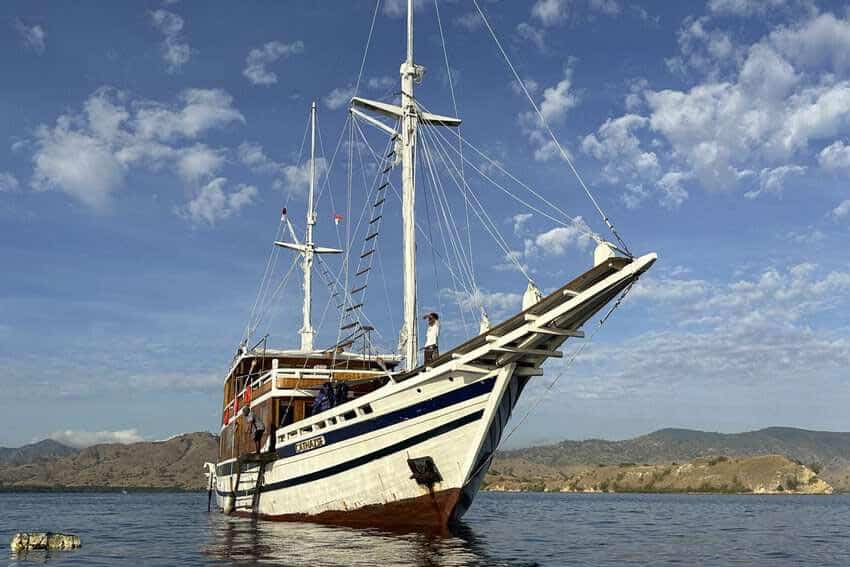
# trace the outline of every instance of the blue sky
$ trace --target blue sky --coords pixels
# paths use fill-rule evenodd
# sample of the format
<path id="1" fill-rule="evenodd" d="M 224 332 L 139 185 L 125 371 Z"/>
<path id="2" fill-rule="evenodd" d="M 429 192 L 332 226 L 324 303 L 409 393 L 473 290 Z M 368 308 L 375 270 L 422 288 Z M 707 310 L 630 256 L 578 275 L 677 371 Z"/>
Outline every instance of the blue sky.
<path id="1" fill-rule="evenodd" d="M 245 327 L 284 204 L 303 227 L 305 160 L 299 157 L 310 101 L 318 100 L 324 165 L 329 163 L 345 122 L 345 101 L 355 85 L 375 3 L 366 0 L 341 3 L 257 2 L 36 3 L 12 1 L 0 5 L 0 143 L 0 352 L 3 424 L 0 445 L 15 445 L 50 435 L 79 445 L 104 440 L 158 439 L 183 431 L 216 429 L 223 371 Z M 636 253 L 657 251 L 661 259 L 548 394 L 543 390 L 561 370 L 558 362 L 528 390 L 517 412 L 535 409 L 508 442 L 512 445 L 585 437 L 623 438 L 667 426 L 733 431 L 773 425 L 849 430 L 848 405 L 850 255 L 846 247 L 850 222 L 850 18 L 845 4 L 802 0 L 715 0 L 681 3 L 617 0 L 482 1 L 482 5 L 534 98 L 600 202 Z M 600 235 L 604 228 L 563 161 L 556 156 L 469 1 L 441 1 L 440 8 L 464 138 Z M 592 248 L 574 224 L 557 224 L 507 198 L 479 178 L 470 182 L 517 260 L 543 290 L 555 288 L 590 265 Z M 526 281 L 477 222 L 470 227 L 480 297 L 494 322 L 518 308 Z M 403 21 L 398 0 L 383 0 L 358 93 L 372 98 L 393 99 L 403 52 Z M 366 312 L 392 346 L 400 323 L 398 203 L 393 200 L 385 211 L 380 276 L 374 276 Z M 469 303 L 436 254 L 420 240 L 420 304 L 444 312 L 444 347 L 462 340 L 475 317 L 457 307 Z M 429 69 L 417 95 L 431 111 L 454 114 L 433 1 L 417 2 L 416 58 Z M 318 205 L 317 240 L 336 247 L 366 200 L 363 184 L 352 186 L 352 213 L 345 206 L 348 191 L 344 148 L 327 175 L 327 189 Z M 297 283 L 289 283 L 265 326 L 275 345 L 295 345 L 300 297 Z M 435 204 L 420 177 L 420 223 L 437 241 L 440 225 L 423 203 Z M 456 189 L 446 199 L 462 227 L 464 205 Z M 336 336 L 331 316 L 318 338 L 325 345 Z M 368 132 L 369 144 L 382 149 L 380 133 Z M 328 296 L 317 290 L 317 319 Z M 338 212 L 347 217 L 337 230 L 330 219 Z"/>

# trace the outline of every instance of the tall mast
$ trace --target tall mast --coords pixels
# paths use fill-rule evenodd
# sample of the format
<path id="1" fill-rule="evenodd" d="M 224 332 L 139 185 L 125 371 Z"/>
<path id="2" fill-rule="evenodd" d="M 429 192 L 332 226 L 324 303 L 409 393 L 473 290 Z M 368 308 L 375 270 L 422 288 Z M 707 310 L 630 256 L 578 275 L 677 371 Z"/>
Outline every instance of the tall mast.
<path id="1" fill-rule="evenodd" d="M 407 0 L 407 58 L 400 68 L 401 82 L 401 105 L 403 113 L 401 126 L 402 158 L 402 211 L 403 233 L 403 305 L 404 323 L 402 334 L 405 340 L 405 363 L 407 371 L 417 367 L 418 341 L 416 319 L 416 274 L 415 213 L 415 155 L 417 119 L 417 110 L 414 98 L 414 83 L 418 73 L 413 57 L 413 0 Z"/>
<path id="2" fill-rule="evenodd" d="M 301 351 L 307 352 L 313 350 L 313 341 L 315 334 L 311 321 L 312 291 L 312 268 L 315 254 L 340 254 L 341 250 L 316 245 L 313 240 L 313 228 L 316 223 L 316 217 L 314 199 L 316 180 L 316 125 L 317 105 L 314 101 L 311 106 L 310 122 L 311 126 L 311 144 L 309 184 L 307 204 L 305 240 L 303 244 L 299 242 L 292 224 L 284 214 L 282 218 L 289 230 L 289 234 L 293 242 L 275 241 L 275 245 L 295 251 L 302 254 L 303 288 L 303 324 L 300 331 L 301 339 Z"/>
<path id="3" fill-rule="evenodd" d="M 404 320 L 401 334 L 406 370 L 416 368 L 418 348 L 416 310 L 415 177 L 415 161 L 418 124 L 451 127 L 459 126 L 461 122 L 458 118 L 419 111 L 414 98 L 414 84 L 422 79 L 425 69 L 414 62 L 413 9 L 414 0 L 407 0 L 407 57 L 400 67 L 401 85 L 401 106 L 354 96 L 350 111 L 354 117 L 363 119 L 400 140 L 402 169 L 402 220 L 403 242 L 403 310 Z M 362 109 L 401 121 L 400 133 L 357 109 Z"/>
<path id="4" fill-rule="evenodd" d="M 315 333 L 311 323 L 312 285 L 312 270 L 314 249 L 313 230 L 316 220 L 314 208 L 314 198 L 316 175 L 316 116 L 317 104 L 313 102 L 311 108 L 311 150 L 309 183 L 306 219 L 306 231 L 303 256 L 303 290 L 304 294 L 303 305 L 303 325 L 300 331 L 302 351 L 313 351 L 313 340 Z"/>

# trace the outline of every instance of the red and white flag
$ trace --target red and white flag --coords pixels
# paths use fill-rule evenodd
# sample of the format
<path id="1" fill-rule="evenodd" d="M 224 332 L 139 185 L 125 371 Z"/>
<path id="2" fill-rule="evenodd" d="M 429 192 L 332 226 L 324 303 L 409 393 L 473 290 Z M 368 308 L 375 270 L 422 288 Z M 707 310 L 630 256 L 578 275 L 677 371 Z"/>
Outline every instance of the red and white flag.
<path id="1" fill-rule="evenodd" d="M 335 214 L 333 218 L 334 218 L 335 225 L 339 225 L 343 220 L 344 219 L 343 215 L 339 214 Z"/>

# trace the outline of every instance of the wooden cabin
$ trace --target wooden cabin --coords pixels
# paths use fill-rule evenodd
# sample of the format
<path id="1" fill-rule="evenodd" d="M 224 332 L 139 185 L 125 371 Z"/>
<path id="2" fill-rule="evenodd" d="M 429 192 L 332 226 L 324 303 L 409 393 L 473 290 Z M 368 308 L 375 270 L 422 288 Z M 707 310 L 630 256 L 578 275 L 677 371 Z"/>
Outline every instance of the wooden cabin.
<path id="1" fill-rule="evenodd" d="M 249 429 L 240 412 L 247 404 L 265 424 L 265 433 L 261 441 L 262 447 L 279 430 L 313 415 L 313 401 L 325 383 L 346 382 L 349 400 L 372 391 L 386 383 L 400 361 L 398 357 L 365 355 L 349 352 L 305 352 L 294 350 L 277 350 L 263 349 L 241 353 L 236 357 L 224 385 L 219 462 L 256 451 Z M 274 438 L 267 450 L 274 450 L 275 442 Z"/>

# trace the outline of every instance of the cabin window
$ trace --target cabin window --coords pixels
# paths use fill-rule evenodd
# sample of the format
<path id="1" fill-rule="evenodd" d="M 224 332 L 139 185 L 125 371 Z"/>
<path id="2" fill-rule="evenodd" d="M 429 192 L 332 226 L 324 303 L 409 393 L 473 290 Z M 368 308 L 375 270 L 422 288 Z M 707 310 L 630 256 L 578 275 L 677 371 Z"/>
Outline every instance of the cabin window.
<path id="1" fill-rule="evenodd" d="M 300 432 L 303 433 L 311 433 L 313 429 L 311 425 L 310 427 L 305 427 L 300 429 Z"/>
<path id="2" fill-rule="evenodd" d="M 278 427 L 282 428 L 291 425 L 294 421 L 294 409 L 288 401 L 279 401 L 279 412 L 280 418 Z"/>
<path id="3" fill-rule="evenodd" d="M 374 412 L 370 404 L 365 404 L 367 405 L 362 406 L 359 408 L 361 412 L 365 415 L 368 415 Z"/>
<path id="4" fill-rule="evenodd" d="M 322 422 L 318 422 L 315 426 L 316 429 L 321 429 L 325 428 L 326 425 L 324 421 L 320 421 Z"/>
<path id="5" fill-rule="evenodd" d="M 337 422 L 337 421 L 336 417 L 330 417 L 332 418 L 328 418 L 326 421 L 329 426 L 335 425 Z"/>
<path id="6" fill-rule="evenodd" d="M 350 410 L 342 415 L 342 418 L 347 421 L 356 418 L 356 413 L 354 410 Z"/>

